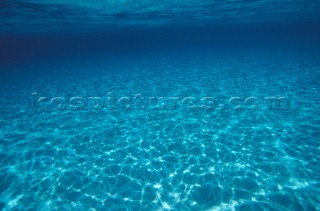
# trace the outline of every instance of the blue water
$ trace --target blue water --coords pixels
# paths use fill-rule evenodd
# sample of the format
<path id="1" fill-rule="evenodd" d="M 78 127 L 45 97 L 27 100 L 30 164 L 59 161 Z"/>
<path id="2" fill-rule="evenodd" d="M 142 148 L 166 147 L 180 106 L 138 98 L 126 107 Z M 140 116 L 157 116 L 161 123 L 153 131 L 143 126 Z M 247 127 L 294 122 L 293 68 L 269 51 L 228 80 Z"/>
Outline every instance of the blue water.
<path id="1" fill-rule="evenodd" d="M 313 0 L 277 0 L 226 1 L 152 0 L 137 1 L 121 0 L 116 1 L 58 0 L 14 0 L 0 1 L 0 209 L 5 210 L 294 210 L 320 210 L 320 2 Z"/>

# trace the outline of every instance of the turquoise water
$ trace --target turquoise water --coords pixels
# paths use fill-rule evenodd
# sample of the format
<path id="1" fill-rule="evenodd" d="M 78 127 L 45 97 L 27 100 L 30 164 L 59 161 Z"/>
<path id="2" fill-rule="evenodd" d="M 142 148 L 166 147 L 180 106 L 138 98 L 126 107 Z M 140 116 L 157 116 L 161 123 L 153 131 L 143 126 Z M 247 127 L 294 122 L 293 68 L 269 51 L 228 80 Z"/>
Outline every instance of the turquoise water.
<path id="1" fill-rule="evenodd" d="M 0 2 L 0 170 L 0 209 L 7 210 L 320 210 L 320 42 L 319 18 L 320 4 L 316 1 L 172 1 L 100 1 L 20 0 Z"/>

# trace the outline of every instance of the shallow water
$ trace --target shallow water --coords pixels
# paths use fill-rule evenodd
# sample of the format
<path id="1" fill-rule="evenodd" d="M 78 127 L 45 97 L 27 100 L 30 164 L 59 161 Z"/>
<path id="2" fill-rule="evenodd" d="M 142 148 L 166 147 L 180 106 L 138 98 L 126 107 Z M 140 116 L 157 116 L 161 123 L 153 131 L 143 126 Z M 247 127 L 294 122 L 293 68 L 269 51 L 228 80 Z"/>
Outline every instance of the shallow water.
<path id="1" fill-rule="evenodd" d="M 156 1 L 109 1 L 93 3 L 89 1 L 20 0 L 0 3 L 1 82 L 0 87 L 0 206 L 3 210 L 238 210 L 318 210 L 320 206 L 320 152 L 320 57 L 319 4 L 315 1 L 201 1 L 161 1 L 161 5 Z"/>

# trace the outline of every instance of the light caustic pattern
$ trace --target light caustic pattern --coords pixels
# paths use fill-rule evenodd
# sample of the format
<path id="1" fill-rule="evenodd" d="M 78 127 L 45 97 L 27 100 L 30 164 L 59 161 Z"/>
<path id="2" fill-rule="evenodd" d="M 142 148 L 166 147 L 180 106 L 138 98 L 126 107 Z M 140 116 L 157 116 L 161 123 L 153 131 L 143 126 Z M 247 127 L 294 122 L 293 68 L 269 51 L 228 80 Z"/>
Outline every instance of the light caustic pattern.
<path id="1" fill-rule="evenodd" d="M 2 83 L 1 90 L 0 176 L 1 206 L 5 210 L 30 208 L 42 210 L 62 210 L 115 209 L 126 208 L 134 210 L 176 209 L 191 210 L 230 210 L 234 209 L 247 210 L 271 209 L 278 210 L 294 209 L 299 210 L 316 210 L 319 206 L 319 144 L 320 130 L 319 85 L 320 71 L 319 63 L 302 57 L 294 57 L 278 60 L 275 56 L 255 58 L 256 55 L 222 60 L 208 54 L 207 58 L 189 59 L 182 62 L 158 61 L 132 61 L 122 64 L 82 65 L 70 65 L 75 72 L 62 70 L 69 65 L 61 66 L 56 76 L 54 72 L 46 76 L 39 74 L 38 78 L 25 78 L 18 83 Z M 293 101 L 289 110 L 258 110 L 192 111 L 185 109 L 158 111 L 124 110 L 102 110 L 92 115 L 88 111 L 63 110 L 32 110 L 30 105 L 31 93 L 35 91 L 42 96 L 101 96 L 110 90 L 122 96 L 138 93 L 148 96 L 213 96 L 222 100 L 234 95 L 245 96 L 266 96 L 283 95 Z"/>

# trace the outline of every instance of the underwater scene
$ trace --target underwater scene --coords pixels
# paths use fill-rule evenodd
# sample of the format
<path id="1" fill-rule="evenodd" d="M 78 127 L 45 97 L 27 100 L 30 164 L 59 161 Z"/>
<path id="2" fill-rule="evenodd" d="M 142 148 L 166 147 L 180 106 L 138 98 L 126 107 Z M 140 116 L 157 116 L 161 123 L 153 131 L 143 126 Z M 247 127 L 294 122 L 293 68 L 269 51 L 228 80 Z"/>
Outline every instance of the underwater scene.
<path id="1" fill-rule="evenodd" d="M 320 210 L 320 1 L 315 0 L 104 0 L 1 0 L 0 5 L 0 210 L 196 210 L 254 210 Z"/>

